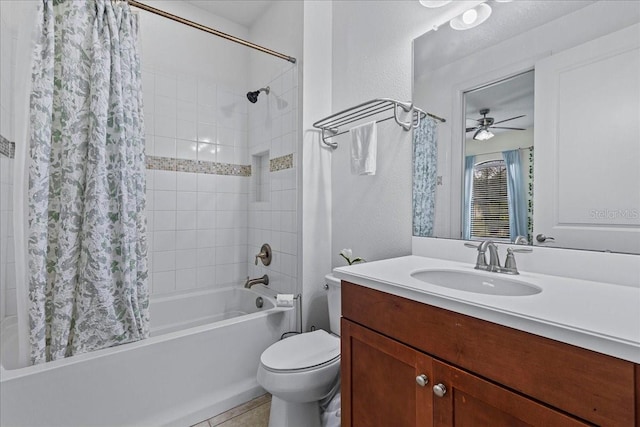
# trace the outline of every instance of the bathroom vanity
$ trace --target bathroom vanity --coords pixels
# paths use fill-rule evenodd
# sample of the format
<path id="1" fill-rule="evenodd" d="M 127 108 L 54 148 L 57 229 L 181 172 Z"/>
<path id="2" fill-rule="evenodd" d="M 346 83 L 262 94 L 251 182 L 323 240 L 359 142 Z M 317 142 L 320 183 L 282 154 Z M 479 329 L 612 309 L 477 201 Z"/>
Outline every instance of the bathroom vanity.
<path id="1" fill-rule="evenodd" d="M 622 328 L 618 337 L 606 334 L 607 324 L 597 331 L 587 323 L 584 330 L 565 319 L 578 323 L 592 315 L 597 322 L 608 313 L 616 319 L 616 312 L 594 306 L 575 307 L 565 301 L 565 309 L 571 316 L 553 312 L 564 304 L 545 300 L 558 297 L 559 288 L 571 294 L 573 284 L 589 294 L 593 282 L 550 278 L 554 289 L 544 286 L 544 275 L 524 274 L 525 280 L 534 282 L 543 289 L 539 294 L 522 296 L 485 295 L 437 287 L 414 280 L 409 271 L 415 271 L 418 264 L 443 269 L 465 269 L 471 267 L 455 263 L 412 256 L 336 270 L 335 275 L 342 278 L 342 420 L 343 426 L 542 426 L 637 426 L 640 421 L 640 368 L 639 325 Z M 619 287 L 621 301 L 640 296 L 640 290 L 630 287 Z M 624 313 L 616 321 L 634 321 L 638 313 Z M 575 302 L 581 306 L 589 296 L 577 296 Z M 633 302 L 626 306 L 619 306 L 621 311 L 634 306 Z M 607 305 L 601 300 L 595 299 L 595 305 Z"/>

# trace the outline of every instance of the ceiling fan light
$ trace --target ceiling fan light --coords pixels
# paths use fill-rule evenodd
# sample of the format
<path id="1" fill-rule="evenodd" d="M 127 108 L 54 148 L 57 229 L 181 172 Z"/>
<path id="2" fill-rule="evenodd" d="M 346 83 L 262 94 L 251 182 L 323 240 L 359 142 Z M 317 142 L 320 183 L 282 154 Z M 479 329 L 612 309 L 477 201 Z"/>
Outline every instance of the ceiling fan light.
<path id="1" fill-rule="evenodd" d="M 485 141 L 490 139 L 495 136 L 492 132 L 486 129 L 482 128 L 483 129 L 479 129 L 474 135 L 472 139 L 480 141 Z"/>
<path id="2" fill-rule="evenodd" d="M 491 8 L 487 3 L 482 3 L 451 19 L 450 24 L 451 27 L 456 30 L 465 30 L 473 28 L 481 24 L 488 19 L 492 12 Z"/>
<path id="3" fill-rule="evenodd" d="M 425 7 L 430 8 L 436 8 L 444 6 L 447 4 L 451 3 L 452 0 L 419 0 L 420 4 Z"/>

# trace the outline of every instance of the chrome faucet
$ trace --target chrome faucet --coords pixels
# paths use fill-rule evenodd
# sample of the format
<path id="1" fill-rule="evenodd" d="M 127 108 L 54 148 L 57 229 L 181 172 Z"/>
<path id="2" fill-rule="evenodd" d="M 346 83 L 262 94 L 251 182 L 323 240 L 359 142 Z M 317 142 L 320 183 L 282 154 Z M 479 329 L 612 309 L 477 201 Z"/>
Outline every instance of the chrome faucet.
<path id="1" fill-rule="evenodd" d="M 464 243 L 466 247 L 477 248 L 478 254 L 475 269 L 489 271 L 498 271 L 500 268 L 500 264 L 498 252 L 497 247 L 494 242 L 490 240 L 485 240 L 487 241 L 483 241 L 478 245 L 468 243 Z M 489 250 L 490 260 L 488 265 L 486 259 L 486 254 L 487 248 Z"/>
<path id="2" fill-rule="evenodd" d="M 507 248 L 507 256 L 504 267 L 501 267 L 499 259 L 498 249 L 495 243 L 490 240 L 486 240 L 477 245 L 469 243 L 465 243 L 465 247 L 477 248 L 478 254 L 475 269 L 493 272 L 516 275 L 519 274 L 516 264 L 514 254 L 516 252 L 523 253 L 532 252 L 532 248 L 527 248 L 517 249 Z M 489 250 L 489 263 L 486 262 L 486 251 Z"/>
<path id="3" fill-rule="evenodd" d="M 486 247 L 489 251 L 489 260 L 488 271 L 495 272 L 500 272 L 500 262 L 499 258 L 498 249 L 494 242 L 490 241 L 486 241 Z"/>
<path id="4" fill-rule="evenodd" d="M 250 288 L 255 285 L 259 284 L 263 284 L 268 287 L 269 282 L 269 278 L 267 274 L 266 274 L 260 278 L 250 279 L 248 276 L 244 286 L 246 288 Z"/>

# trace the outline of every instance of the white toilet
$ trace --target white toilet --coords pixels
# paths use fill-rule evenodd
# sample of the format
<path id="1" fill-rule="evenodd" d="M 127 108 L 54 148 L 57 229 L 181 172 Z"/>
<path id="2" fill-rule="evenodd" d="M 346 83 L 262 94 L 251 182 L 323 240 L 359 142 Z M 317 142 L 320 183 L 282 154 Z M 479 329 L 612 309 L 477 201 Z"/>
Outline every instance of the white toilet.
<path id="1" fill-rule="evenodd" d="M 328 288 L 328 304 L 331 333 L 321 330 L 296 335 L 273 344 L 262 353 L 257 375 L 257 382 L 272 395 L 271 409 L 269 423 L 269 427 L 320 427 L 320 410 L 319 401 L 327 397 L 338 383 L 340 369 L 340 324 L 341 306 L 340 281 L 330 274 L 325 277 Z"/>

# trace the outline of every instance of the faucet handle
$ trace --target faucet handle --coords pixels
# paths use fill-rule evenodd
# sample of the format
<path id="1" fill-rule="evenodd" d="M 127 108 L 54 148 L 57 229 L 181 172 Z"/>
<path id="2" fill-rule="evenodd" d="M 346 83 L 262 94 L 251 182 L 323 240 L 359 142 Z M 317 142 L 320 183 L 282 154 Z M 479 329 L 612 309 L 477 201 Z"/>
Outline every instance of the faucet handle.
<path id="1" fill-rule="evenodd" d="M 480 270 L 485 270 L 488 268 L 485 255 L 486 247 L 481 244 L 480 245 L 476 245 L 469 243 L 464 243 L 464 247 L 474 248 L 478 250 L 478 252 L 476 264 L 474 268 Z"/>
<path id="2" fill-rule="evenodd" d="M 505 260 L 505 265 L 501 272 L 509 274 L 517 275 L 519 274 L 516 263 L 514 255 L 515 252 L 522 253 L 530 253 L 534 251 L 530 248 L 518 248 L 520 249 L 507 248 L 507 256 Z"/>
<path id="3" fill-rule="evenodd" d="M 531 248 L 516 248 L 518 249 L 511 248 L 507 248 L 507 253 L 509 254 L 510 252 L 515 253 L 529 253 L 533 252 L 533 249 Z"/>
<path id="4" fill-rule="evenodd" d="M 255 265 L 258 265 L 258 260 L 260 259 L 262 261 L 263 265 L 267 266 L 270 265 L 272 258 L 272 253 L 270 245 L 265 243 L 262 246 L 259 253 L 255 256 Z"/>
<path id="5" fill-rule="evenodd" d="M 528 245 L 529 242 L 528 241 L 527 237 L 520 235 L 519 235 L 514 239 L 513 244 L 518 245 Z"/>

